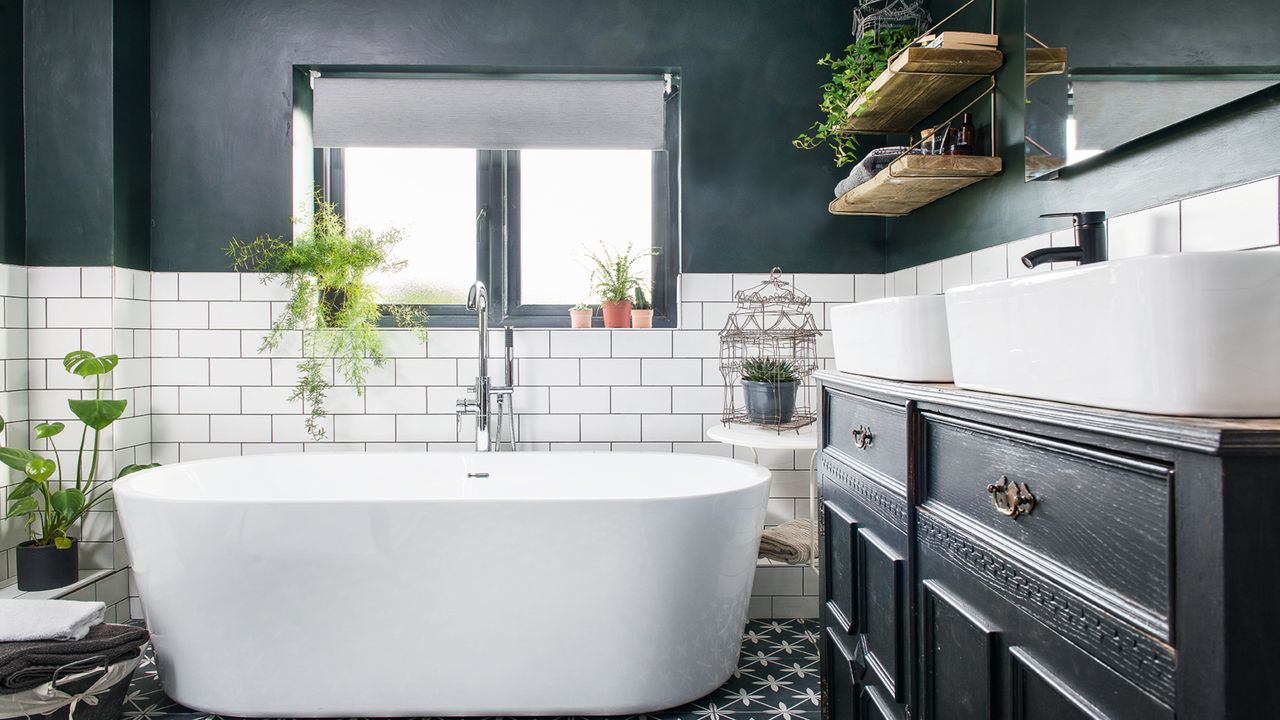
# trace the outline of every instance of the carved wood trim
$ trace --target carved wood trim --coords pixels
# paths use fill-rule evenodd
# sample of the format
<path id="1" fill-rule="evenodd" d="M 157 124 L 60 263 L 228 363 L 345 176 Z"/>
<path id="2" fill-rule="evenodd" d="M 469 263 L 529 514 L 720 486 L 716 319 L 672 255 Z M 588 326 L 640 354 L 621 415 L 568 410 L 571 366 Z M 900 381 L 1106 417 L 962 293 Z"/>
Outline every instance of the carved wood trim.
<path id="1" fill-rule="evenodd" d="M 821 465 L 821 470 L 824 478 L 832 481 L 844 489 L 878 515 L 905 534 L 907 530 L 907 507 L 905 498 L 893 495 L 879 484 L 864 477 L 840 463 L 824 456 Z"/>
<path id="2" fill-rule="evenodd" d="M 949 384 L 908 383 L 820 371 L 814 374 L 820 384 L 845 389 L 883 394 L 902 399 L 936 403 L 959 408 L 1078 430 L 1086 428 L 1095 433 L 1212 454 L 1255 453 L 1280 453 L 1280 421 L 1273 419 L 1222 419 L 1155 416 L 964 390 Z"/>
<path id="3" fill-rule="evenodd" d="M 1087 651 L 1117 672 L 1133 680 L 1163 703 L 1172 706 L 1174 699 L 1174 674 L 1176 657 L 1172 648 L 1159 640 L 1136 630 L 1121 620 L 1094 608 L 1078 593 L 1055 583 L 995 552 L 935 518 L 928 512 L 917 512 L 917 536 L 920 542 L 978 578 L 1005 600 Z"/>

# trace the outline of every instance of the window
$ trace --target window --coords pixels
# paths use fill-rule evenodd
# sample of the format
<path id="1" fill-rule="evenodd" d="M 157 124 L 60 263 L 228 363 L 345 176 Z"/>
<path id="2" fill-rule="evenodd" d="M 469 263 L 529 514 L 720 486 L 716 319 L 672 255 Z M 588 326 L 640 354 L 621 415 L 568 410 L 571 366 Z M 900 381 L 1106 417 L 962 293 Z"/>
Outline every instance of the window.
<path id="1" fill-rule="evenodd" d="M 614 253 L 642 250 L 652 245 L 652 153 L 638 150 L 527 150 L 519 153 L 519 268 L 519 303 L 556 305 L 591 300 L 590 271 L 583 258 L 586 251 L 599 252 L 602 245 Z M 645 280 L 651 280 L 649 268 L 645 268 Z"/>
<path id="2" fill-rule="evenodd" d="M 387 302 L 402 304 L 453 305 L 464 303 L 476 268 L 474 245 L 466 240 L 474 237 L 476 220 L 476 150 L 412 148 L 348 148 L 343 153 L 344 184 L 340 207 L 350 226 L 371 228 L 376 233 L 392 228 L 399 228 L 404 236 L 397 248 L 398 259 L 406 262 L 402 271 L 373 278 Z"/>
<path id="3" fill-rule="evenodd" d="M 471 324 L 474 315 L 464 309 L 467 290 L 477 278 L 489 286 L 491 323 L 530 327 L 568 326 L 568 307 L 579 302 L 598 303 L 591 289 L 587 252 L 658 249 L 658 253 L 642 270 L 655 311 L 654 326 L 675 326 L 675 281 L 679 258 L 677 208 L 677 108 L 659 88 L 638 99 L 634 80 L 591 80 L 539 86 L 539 81 L 489 80 L 483 89 L 508 88 L 522 104 L 520 113 L 507 108 L 497 122 L 487 108 L 469 109 L 467 103 L 482 105 L 493 92 L 478 92 L 469 81 L 377 80 L 331 79 L 324 100 L 317 84 L 315 130 L 317 183 L 353 226 L 400 229 L 404 235 L 396 254 L 406 264 L 400 272 L 373 279 L 389 302 L 427 306 L 435 326 Z M 612 111 L 592 128 L 566 127 L 563 115 L 582 118 L 557 108 L 543 109 L 547 93 L 566 103 Z M 504 149 L 436 147 L 470 141 L 508 147 Z M 619 117 L 620 142 L 601 128 Z M 646 119 L 635 108 L 658 108 L 658 117 Z M 506 120 L 513 114 L 522 118 L 511 131 Z M 515 147 L 532 134 L 531 148 Z"/>

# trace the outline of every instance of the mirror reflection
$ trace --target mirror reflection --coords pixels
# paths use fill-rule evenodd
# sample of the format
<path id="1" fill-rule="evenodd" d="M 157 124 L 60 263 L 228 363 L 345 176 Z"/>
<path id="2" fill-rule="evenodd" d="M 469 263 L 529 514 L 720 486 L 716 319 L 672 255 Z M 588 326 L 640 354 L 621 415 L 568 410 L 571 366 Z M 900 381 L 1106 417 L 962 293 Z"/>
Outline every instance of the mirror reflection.
<path id="1" fill-rule="evenodd" d="M 1162 129 L 1280 84 L 1280 55 L 1274 33 L 1280 26 L 1280 3 L 1275 0 L 1164 0 L 1158 12 L 1112 0 L 1026 0 L 1025 42 L 1026 52 L 1024 132 L 1026 151 L 1026 179 L 1053 179 L 1061 168 L 1097 156 Z"/>

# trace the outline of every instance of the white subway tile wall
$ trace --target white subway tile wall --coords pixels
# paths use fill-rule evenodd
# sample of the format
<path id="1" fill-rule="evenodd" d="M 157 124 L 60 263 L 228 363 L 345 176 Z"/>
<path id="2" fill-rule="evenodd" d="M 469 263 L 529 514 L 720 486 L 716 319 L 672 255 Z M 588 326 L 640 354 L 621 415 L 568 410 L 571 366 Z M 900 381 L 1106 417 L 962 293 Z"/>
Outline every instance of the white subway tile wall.
<path id="1" fill-rule="evenodd" d="M 25 267 L 10 265 L 0 265 L 0 301 L 3 305 L 3 330 L 0 334 L 0 370 L 3 374 L 3 388 L 0 392 L 0 415 L 6 424 L 0 439 L 4 445 L 28 447 L 29 425 L 29 399 L 28 326 L 29 304 L 27 299 L 29 279 Z M 5 583 L 16 576 L 16 546 L 28 539 L 25 526 L 19 519 L 0 520 L 0 583 Z M 0 471 L 0 508 L 7 508 L 8 493 L 25 476 L 6 467 Z M 75 294 L 79 293 L 79 276 L 58 279 L 68 291 L 74 281 Z"/>
<path id="2" fill-rule="evenodd" d="M 453 409 L 476 373 L 476 339 L 472 329 L 433 329 L 425 346 L 410 333 L 387 331 L 388 363 L 372 372 L 364 395 L 340 384 L 329 391 L 326 427 L 332 441 L 314 443 L 303 428 L 303 404 L 290 398 L 302 338 L 291 338 L 267 356 L 258 348 L 285 292 L 253 275 L 197 273 L 153 273 L 150 289 L 149 455 L 161 462 L 276 451 L 459 449 L 474 438 L 473 426 L 456 424 Z M 680 285 L 682 324 L 679 330 L 516 330 L 514 348 L 519 438 L 523 450 L 623 450 L 698 452 L 733 456 L 731 449 L 705 440 L 705 429 L 718 422 L 725 395 L 718 368 L 719 328 L 733 307 L 734 293 L 760 283 L 766 275 L 683 275 Z M 817 616 L 816 584 L 804 581 L 802 569 L 761 563 L 751 612 L 760 617 Z M 884 278 L 879 275 L 787 275 L 783 276 L 814 298 L 813 314 L 823 329 L 831 305 L 884 296 Z M 768 524 L 808 515 L 808 457 L 785 452 L 762 459 L 776 472 Z M 501 330 L 491 336 L 491 356 L 502 357 Z M 502 375 L 502 363 L 490 363 L 491 373 Z M 119 318 L 127 305 L 117 299 Z"/>
<path id="3" fill-rule="evenodd" d="M 31 422 L 67 418 L 66 399 L 84 395 L 85 385 L 64 372 L 59 359 L 78 347 L 122 356 L 110 392 L 129 400 L 129 411 L 105 438 L 114 468 L 132 462 L 166 462 L 262 452 L 459 449 L 474 437 L 473 427 L 456 424 L 452 409 L 477 371 L 474 331 L 436 328 L 425 346 L 409 332 L 386 332 L 388 362 L 372 372 L 363 396 L 344 386 L 333 387 L 324 426 L 332 440 L 316 444 L 305 432 L 302 402 L 290 399 L 302 337 L 296 332 L 269 354 L 258 353 L 263 336 L 288 293 L 252 274 L 144 272 L 109 268 L 29 268 L 0 265 L 0 297 L 4 311 L 0 367 L 5 376 L 0 411 L 9 422 L 8 443 L 30 442 Z M 679 280 L 679 330 L 518 330 L 515 334 L 516 409 L 522 449 L 694 452 L 750 459 L 748 452 L 705 441 L 704 430 L 717 422 L 724 402 L 717 333 L 734 307 L 734 295 L 763 281 L 763 274 L 684 274 Z M 1149 253 L 1254 247 L 1280 244 L 1280 179 L 1258 182 L 1110 219 L 1110 253 L 1117 258 Z M 812 297 L 815 320 L 824 331 L 833 305 L 892 296 L 943 292 L 946 288 L 1072 266 L 1023 268 L 1019 258 L 1033 248 L 1072 242 L 1067 229 L 885 274 L 783 274 Z M 816 577 L 804 569 L 761 562 L 750 612 L 757 617 L 811 617 L 817 614 Z M 808 515 L 808 453 L 761 453 L 761 462 L 775 470 L 768 524 Z M 86 522 L 86 567 L 125 568 L 128 559 L 113 519 L 106 510 Z M 0 584 L 15 573 L 12 548 L 25 537 L 10 521 L 0 526 Z M 112 600 L 121 619 L 129 605 L 137 617 L 136 589 L 129 588 L 129 601 Z M 819 346 L 822 365 L 829 362 L 831 342 L 825 335 Z M 501 331 L 493 331 L 492 357 L 502 357 Z M 98 582 L 92 592 L 114 596 Z M 491 372 L 500 377 L 503 363 L 492 363 Z"/>

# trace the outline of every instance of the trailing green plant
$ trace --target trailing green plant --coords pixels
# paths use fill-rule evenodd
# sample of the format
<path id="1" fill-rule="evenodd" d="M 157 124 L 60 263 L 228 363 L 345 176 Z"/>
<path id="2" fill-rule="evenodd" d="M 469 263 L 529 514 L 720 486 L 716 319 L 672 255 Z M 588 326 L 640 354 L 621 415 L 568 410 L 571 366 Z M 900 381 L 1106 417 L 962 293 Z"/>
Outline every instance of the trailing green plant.
<path id="1" fill-rule="evenodd" d="M 855 42 L 847 46 L 842 57 L 832 58 L 830 52 L 817 61 L 818 65 L 830 68 L 832 80 L 819 87 L 822 93 L 818 107 L 824 117 L 791 142 L 797 148 L 809 150 L 825 146 L 833 149 L 837 168 L 856 161 L 858 145 L 856 135 L 843 129 L 847 122 L 847 109 L 888 66 L 888 62 L 897 52 L 910 45 L 916 35 L 915 27 L 899 27 L 866 32 Z"/>
<path id="2" fill-rule="evenodd" d="M 70 411 L 84 424 L 76 454 L 74 484 L 65 472 L 61 453 L 53 440 L 67 428 L 63 422 L 42 422 L 33 427 L 36 439 L 46 440 L 53 451 L 52 460 L 26 448 L 0 447 L 0 462 L 25 474 L 25 478 L 9 490 L 5 519 L 24 518 L 31 540 L 40 546 L 53 545 L 60 549 L 70 548 L 72 541 L 68 532 L 87 512 L 108 498 L 111 488 L 98 477 L 100 469 L 99 454 L 102 432 L 124 414 L 128 400 L 103 398 L 103 379 L 120 363 L 117 355 L 97 356 L 83 349 L 66 354 L 62 364 L 68 372 L 85 379 L 95 378 L 93 398 L 68 400 Z M 117 478 L 159 465 L 153 463 L 144 465 L 131 464 L 121 469 Z M 4 431 L 4 421 L 0 417 L 0 432 Z M 86 467 L 86 446 L 89 450 Z"/>
<path id="3" fill-rule="evenodd" d="M 742 379 L 753 382 L 780 383 L 794 382 L 797 378 L 792 364 L 784 360 L 772 358 L 759 357 L 745 360 L 742 365 Z"/>
<path id="4" fill-rule="evenodd" d="M 632 244 L 628 244 L 624 252 L 614 253 L 601 241 L 600 252 L 586 251 L 590 262 L 592 288 L 603 302 L 622 302 L 630 299 L 633 288 L 643 285 L 645 281 L 636 266 L 646 259 L 659 254 L 659 248 L 653 248 L 640 252 L 634 252 Z"/>
<path id="5" fill-rule="evenodd" d="M 370 367 L 386 364 L 379 326 L 386 312 L 398 327 L 409 327 L 426 343 L 426 311 L 418 306 L 380 304 L 380 295 L 369 278 L 372 273 L 395 273 L 405 265 L 393 257 L 394 248 L 402 239 L 402 233 L 394 228 L 378 234 L 365 227 L 349 228 L 334 204 L 317 197 L 309 226 L 291 243 L 280 237 L 261 236 L 247 242 L 232 238 L 227 249 L 234 270 L 262 272 L 262 282 L 281 281 L 291 296 L 260 345 L 259 353 L 277 351 L 289 331 L 302 331 L 301 358 L 298 363 L 298 377 L 291 400 L 301 400 L 307 413 L 306 428 L 313 439 L 320 440 L 326 436 L 321 421 L 327 414 L 325 402 L 330 386 L 330 362 L 337 373 L 362 396 Z"/>
<path id="6" fill-rule="evenodd" d="M 647 297 L 643 287 L 638 286 L 634 288 L 634 296 L 632 302 L 632 308 L 636 310 L 651 310 L 653 306 Z"/>

